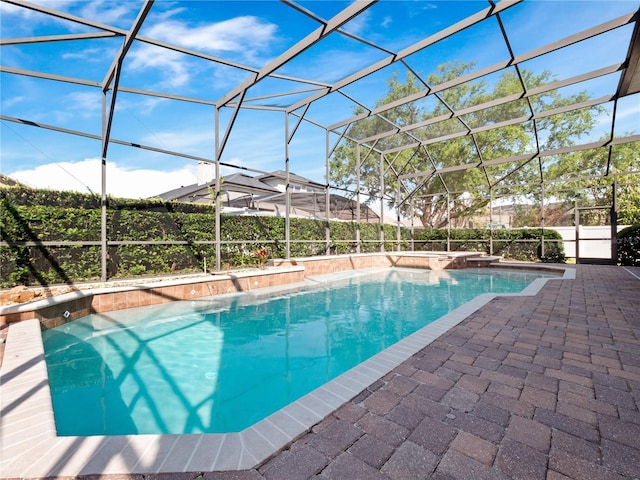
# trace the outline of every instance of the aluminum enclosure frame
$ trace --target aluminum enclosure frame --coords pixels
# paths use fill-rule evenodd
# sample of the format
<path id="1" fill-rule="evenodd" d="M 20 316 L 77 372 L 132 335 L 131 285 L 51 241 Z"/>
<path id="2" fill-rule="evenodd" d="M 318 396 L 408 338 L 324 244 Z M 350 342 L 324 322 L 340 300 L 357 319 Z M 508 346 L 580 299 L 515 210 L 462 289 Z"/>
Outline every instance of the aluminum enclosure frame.
<path id="1" fill-rule="evenodd" d="M 109 145 L 116 144 L 212 164 L 219 179 L 221 166 L 262 174 L 267 172 L 222 160 L 239 112 L 244 109 L 264 110 L 283 117 L 284 131 L 284 179 L 286 186 L 285 237 L 286 257 L 290 256 L 290 145 L 303 122 L 325 131 L 325 200 L 328 213 L 331 184 L 330 159 L 341 142 L 349 140 L 357 144 L 357 166 L 369 155 L 379 155 L 381 225 L 384 224 L 384 175 L 391 172 L 399 183 L 396 198 L 398 230 L 397 242 L 400 249 L 400 207 L 417 195 L 419 187 L 433 177 L 438 177 L 446 189 L 439 194 L 452 195 L 442 174 L 459 170 L 480 169 L 485 173 L 490 198 L 495 188 L 508 183 L 507 177 L 491 182 L 485 167 L 519 162 L 523 164 L 538 161 L 543 206 L 546 186 L 541 158 L 589 149 L 604 149 L 609 152 L 605 178 L 616 179 L 620 172 L 613 172 L 610 163 L 614 147 L 628 143 L 640 142 L 640 133 L 619 138 L 614 135 L 618 99 L 640 92 L 640 58 L 639 9 L 519 55 L 514 54 L 500 15 L 525 0 L 487 0 L 485 8 L 397 52 L 390 51 L 343 28 L 348 22 L 366 13 L 378 0 L 362 0 L 352 3 L 327 21 L 292 0 L 282 0 L 283 4 L 299 12 L 318 23 L 318 27 L 261 68 L 250 67 L 233 61 L 138 34 L 154 5 L 154 0 L 145 0 L 132 26 L 127 30 L 76 16 L 62 11 L 20 0 L 1 0 L 4 3 L 96 29 L 97 32 L 22 38 L 1 38 L 0 46 L 62 42 L 114 37 L 122 39 L 122 44 L 101 82 L 2 65 L 1 74 L 100 88 L 102 95 L 102 134 L 98 135 L 2 114 L 0 120 L 101 141 L 102 177 L 101 197 L 102 219 L 101 240 L 102 280 L 107 281 L 106 254 L 108 245 L 119 244 L 108 239 L 106 230 L 107 186 L 106 169 Z M 209 158 L 113 138 L 111 129 L 119 92 L 204 105 L 213 108 L 215 117 L 212 134 L 215 139 L 215 150 Z M 139 42 L 248 72 L 251 76 L 238 84 L 217 100 L 206 99 L 148 90 L 120 84 L 121 67 L 133 42 Z M 510 58 L 432 87 L 406 62 L 410 56 L 487 20 L 494 19 L 499 25 Z M 520 64 L 632 24 L 633 32 L 624 61 L 537 87 L 529 90 L 520 73 Z M 383 59 L 331 83 L 279 74 L 278 70 L 335 32 L 386 54 Z M 606 104 L 613 104 L 613 118 L 609 139 L 548 150 L 541 149 L 536 123 L 547 117 Z M 425 87 L 421 91 L 390 103 L 369 108 L 344 89 L 392 65 L 399 64 L 411 71 Z M 442 99 L 442 92 L 507 69 L 516 69 L 523 93 L 510 95 L 456 110 Z M 476 147 L 477 159 L 456 165 L 439 167 L 431 158 L 433 168 L 428 171 L 401 172 L 396 169 L 390 157 L 406 151 L 413 151 L 406 168 L 415 154 L 422 151 L 429 157 L 429 145 L 462 137 L 470 137 Z M 534 125 L 536 149 L 530 153 L 488 160 L 483 158 L 476 139 L 479 133 L 530 122 Z M 618 88 L 614 93 L 542 112 L 535 112 L 530 99 L 535 96 L 616 73 L 621 74 Z M 449 110 L 448 114 L 406 125 L 393 125 L 385 116 L 385 112 L 428 97 L 434 98 Z M 363 113 L 325 125 L 309 117 L 309 108 L 330 94 L 338 94 L 363 109 Z M 462 119 L 466 115 L 521 100 L 528 101 L 528 115 L 470 128 Z M 298 88 L 260 97 L 249 97 L 250 89 L 265 79 L 287 80 L 299 84 Z M 389 129 L 363 139 L 352 138 L 348 129 L 359 122 L 376 117 L 390 125 Z M 459 132 L 425 140 L 414 134 L 418 129 L 449 120 L 458 121 L 461 127 Z M 221 268 L 220 212 L 216 207 L 216 270 Z M 274 106 L 263 100 L 286 97 L 294 94 L 306 97 L 286 106 Z M 369 196 L 361 190 L 360 168 L 357 168 L 353 194 L 360 206 L 361 195 Z M 382 140 L 397 139 L 398 147 L 383 150 L 377 146 Z M 225 130 L 220 126 L 220 115 L 223 110 L 232 112 Z M 422 178 L 415 188 L 406 187 L 402 181 L 412 178 Z M 326 254 L 330 251 L 330 231 L 327 223 L 326 236 Z M 356 249 L 360 248 L 360 227 L 356 231 Z M 381 227 L 380 245 L 384 249 L 384 232 Z M 218 181 L 215 203 L 221 194 Z M 360 157 L 362 148 L 368 150 L 364 157 Z M 358 207 L 357 224 L 361 221 Z M 631 174 L 640 174 L 640 167 Z"/>

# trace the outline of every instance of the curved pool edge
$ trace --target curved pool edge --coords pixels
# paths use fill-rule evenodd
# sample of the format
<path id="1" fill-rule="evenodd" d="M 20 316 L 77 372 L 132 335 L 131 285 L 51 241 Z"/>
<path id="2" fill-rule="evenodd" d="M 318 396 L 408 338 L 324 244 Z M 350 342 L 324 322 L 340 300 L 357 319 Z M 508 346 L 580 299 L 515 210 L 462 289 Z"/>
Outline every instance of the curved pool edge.
<path id="1" fill-rule="evenodd" d="M 309 430 L 326 417 L 494 298 L 508 296 L 534 296 L 550 279 L 575 280 L 575 269 L 561 266 L 553 269 L 564 272 L 562 277 L 536 279 L 520 293 L 504 294 L 482 294 L 278 411 L 239 433 L 220 434 L 148 435 L 74 437 L 57 437 L 39 321 L 35 319 L 12 324 L 9 328 L 3 363 L 0 369 L 1 399 L 0 468 L 3 478 L 18 477 L 25 478 L 92 474 L 157 473 L 241 470 L 256 467 Z"/>

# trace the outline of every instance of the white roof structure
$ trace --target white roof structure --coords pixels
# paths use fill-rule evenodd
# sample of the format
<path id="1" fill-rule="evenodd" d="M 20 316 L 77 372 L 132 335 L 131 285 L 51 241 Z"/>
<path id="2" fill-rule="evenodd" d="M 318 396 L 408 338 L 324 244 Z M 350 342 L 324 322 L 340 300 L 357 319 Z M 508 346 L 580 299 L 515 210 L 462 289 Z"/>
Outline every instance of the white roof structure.
<path id="1" fill-rule="evenodd" d="M 297 160 L 296 141 L 311 127 L 327 157 L 349 137 L 367 151 L 384 153 L 388 170 L 403 179 L 406 194 L 425 182 L 437 182 L 445 192 L 450 190 L 449 179 L 467 170 L 481 169 L 489 187 L 504 183 L 514 171 L 524 168 L 526 181 L 545 181 L 545 159 L 575 150 L 602 149 L 611 152 L 622 144 L 639 141 L 640 44 L 637 1 L 577 2 L 518 0 L 455 2 L 395 2 L 364 0 L 353 2 L 166 2 L 149 0 L 120 6 L 87 2 L 31 3 L 21 0 L 2 0 L 2 124 L 21 135 L 19 124 L 101 142 L 100 156 L 109 161 L 109 148 L 117 148 L 117 161 L 128 156 L 121 147 L 146 151 L 148 155 L 163 154 L 169 160 L 219 161 L 221 167 L 263 173 L 275 169 L 260 164 L 260 155 L 249 166 L 226 155 L 233 145 L 246 144 L 267 159 L 274 138 L 261 142 L 266 127 L 284 133 L 276 155 L 284 163 Z M 204 149 L 170 148 L 166 141 L 152 141 L 156 131 L 140 133 L 129 116 L 139 114 L 144 101 L 148 107 L 166 103 L 186 105 L 184 117 L 164 118 L 163 129 L 180 129 L 194 121 L 207 136 L 207 155 L 189 152 Z M 555 147 L 542 126 L 545 119 L 600 107 L 597 137 L 571 139 L 568 147 Z M 509 128 L 520 128 L 530 141 L 498 158 L 483 156 L 485 132 Z M 392 158 L 400 152 L 429 155 L 434 144 L 455 144 L 465 155 L 452 164 L 432 156 L 429 170 L 412 168 L 412 161 L 395 164 Z M 409 72 L 416 77 L 420 90 L 388 103 L 379 103 L 388 90 L 386 80 Z M 454 93 L 484 85 L 493 86 L 503 75 L 512 75 L 519 86 L 503 96 L 471 97 Z M 103 113 L 83 122 L 70 122 L 58 103 L 74 101 Z M 459 61 L 470 67 L 436 85 L 428 81 L 439 65 Z M 552 90 L 568 100 L 559 108 L 547 110 L 535 98 Z M 394 123 L 398 109 L 418 108 L 424 114 L 414 122 Z M 51 113 L 44 98 L 19 97 L 37 83 L 50 92 Z M 527 72 L 539 74 L 550 72 L 545 84 L 529 85 Z M 599 175 L 609 175 L 617 171 L 609 153 Z M 371 123 L 367 139 L 354 137 L 358 124 Z M 326 175 L 323 156 L 315 157 L 317 180 Z M 3 168 L 12 167 L 8 140 L 4 139 Z M 211 123 L 203 131 L 199 112 L 204 108 Z M 64 111 L 76 119 L 86 114 L 75 109 Z M 570 103 L 574 92 L 585 92 L 578 103 Z M 309 169 L 293 168 L 309 178 Z M 270 50 L 261 49 L 261 42 L 270 42 Z"/>
<path id="2" fill-rule="evenodd" d="M 75 178 L 74 165 L 60 164 L 70 157 L 99 158 L 102 197 L 112 192 L 106 167 L 115 162 L 123 169 L 139 168 L 152 183 L 150 172 L 166 171 L 172 174 L 187 162 L 209 162 L 215 166 L 215 178 L 236 173 L 264 175 L 273 170 L 294 171 L 327 188 L 325 198 L 345 190 L 360 204 L 363 198 L 401 206 L 413 198 L 453 194 L 486 191 L 491 199 L 520 185 L 543 190 L 581 178 L 609 183 L 619 175 L 640 173 L 640 165 L 616 162 L 623 148 L 640 143 L 640 13 L 638 1 L 489 0 L 459 1 L 218 1 L 65 2 L 1 0 L 2 173 L 13 176 L 15 171 L 54 162 Z M 576 163 L 569 171 L 551 174 L 559 159 L 576 151 L 593 153 L 595 164 Z M 349 144 L 358 152 L 357 161 L 336 181 L 336 153 Z M 362 178 L 380 176 L 379 184 L 366 192 Z M 584 119 L 585 128 L 567 129 Z M 397 185 L 397 194 L 388 192 L 390 183 Z"/>

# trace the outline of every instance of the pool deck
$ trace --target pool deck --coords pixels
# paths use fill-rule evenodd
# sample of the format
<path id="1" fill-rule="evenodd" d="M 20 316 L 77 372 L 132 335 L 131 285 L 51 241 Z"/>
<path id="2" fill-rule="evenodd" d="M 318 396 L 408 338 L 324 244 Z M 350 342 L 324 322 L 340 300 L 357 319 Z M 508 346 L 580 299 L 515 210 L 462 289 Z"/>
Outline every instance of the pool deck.
<path id="1" fill-rule="evenodd" d="M 640 268 L 582 265 L 575 266 L 575 279 L 548 280 L 536 293 L 520 296 L 498 296 L 459 313 L 464 317 L 450 319 L 452 326 L 387 373 L 258 466 L 249 470 L 210 472 L 202 469 L 184 473 L 100 475 L 106 479 L 155 478 L 240 480 L 339 479 L 357 480 L 433 478 L 438 480 L 467 479 L 585 480 L 640 479 Z M 215 462 L 206 455 L 222 456 L 222 449 L 193 449 L 189 454 L 203 464 Z M 107 465 L 117 453 L 107 445 L 96 451 L 94 462 Z M 30 372 L 41 368 L 41 358 L 22 367 Z M 28 400 L 47 403 L 37 391 Z M 3 379 L 2 391 L 14 380 L 14 376 Z M 161 449 L 156 452 L 156 462 L 164 463 Z M 74 442 L 69 442 L 67 453 L 73 458 Z M 4 465 L 15 465 L 11 458 L 0 458 Z M 3 365 L 10 361 L 8 344 Z M 47 447 L 39 452 L 46 463 Z M 7 405 L 15 410 L 16 402 Z"/>

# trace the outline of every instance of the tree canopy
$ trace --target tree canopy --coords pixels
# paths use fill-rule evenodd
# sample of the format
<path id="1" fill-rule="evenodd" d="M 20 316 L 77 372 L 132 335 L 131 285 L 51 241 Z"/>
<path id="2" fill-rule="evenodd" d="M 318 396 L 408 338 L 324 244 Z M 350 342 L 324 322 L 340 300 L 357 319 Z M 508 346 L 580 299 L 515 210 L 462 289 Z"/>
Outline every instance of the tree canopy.
<path id="1" fill-rule="evenodd" d="M 330 161 L 332 186 L 355 191 L 359 177 L 361 191 L 367 193 L 369 203 L 382 197 L 391 208 L 401 205 L 401 212 L 408 214 L 409 203 L 405 199 L 412 198 L 415 213 L 426 227 L 446 227 L 448 215 L 453 219 L 471 216 L 484 208 L 490 200 L 490 189 L 507 191 L 510 196 L 527 195 L 540 196 L 540 183 L 585 176 L 605 176 L 613 164 L 619 172 L 633 170 L 638 161 L 640 148 L 637 142 L 615 147 L 610 163 L 608 147 L 551 156 L 538 156 L 534 154 L 584 143 L 607 110 L 598 105 L 578 109 L 562 108 L 590 100 L 586 91 L 565 95 L 556 89 L 544 88 L 555 80 L 549 71 L 536 74 L 525 69 L 504 71 L 499 74 L 447 88 L 436 88 L 473 71 L 474 64 L 454 62 L 440 65 L 426 80 L 426 84 L 409 71 L 401 79 L 396 74 L 387 80 L 388 92 L 375 103 L 377 108 L 426 90 L 418 100 L 400 104 L 377 115 L 367 115 L 362 107 L 355 108 L 354 114 L 365 117 L 350 125 L 341 144 L 337 147 Z M 565 201 L 572 195 L 589 197 L 589 201 L 598 203 L 603 185 L 590 189 L 572 184 L 573 192 L 558 192 L 559 199 Z M 359 141 L 361 145 L 359 170 L 357 148 Z M 385 153 L 381 171 L 381 151 Z M 397 196 L 400 181 L 401 196 Z M 473 163 L 474 168 L 463 168 Z"/>

